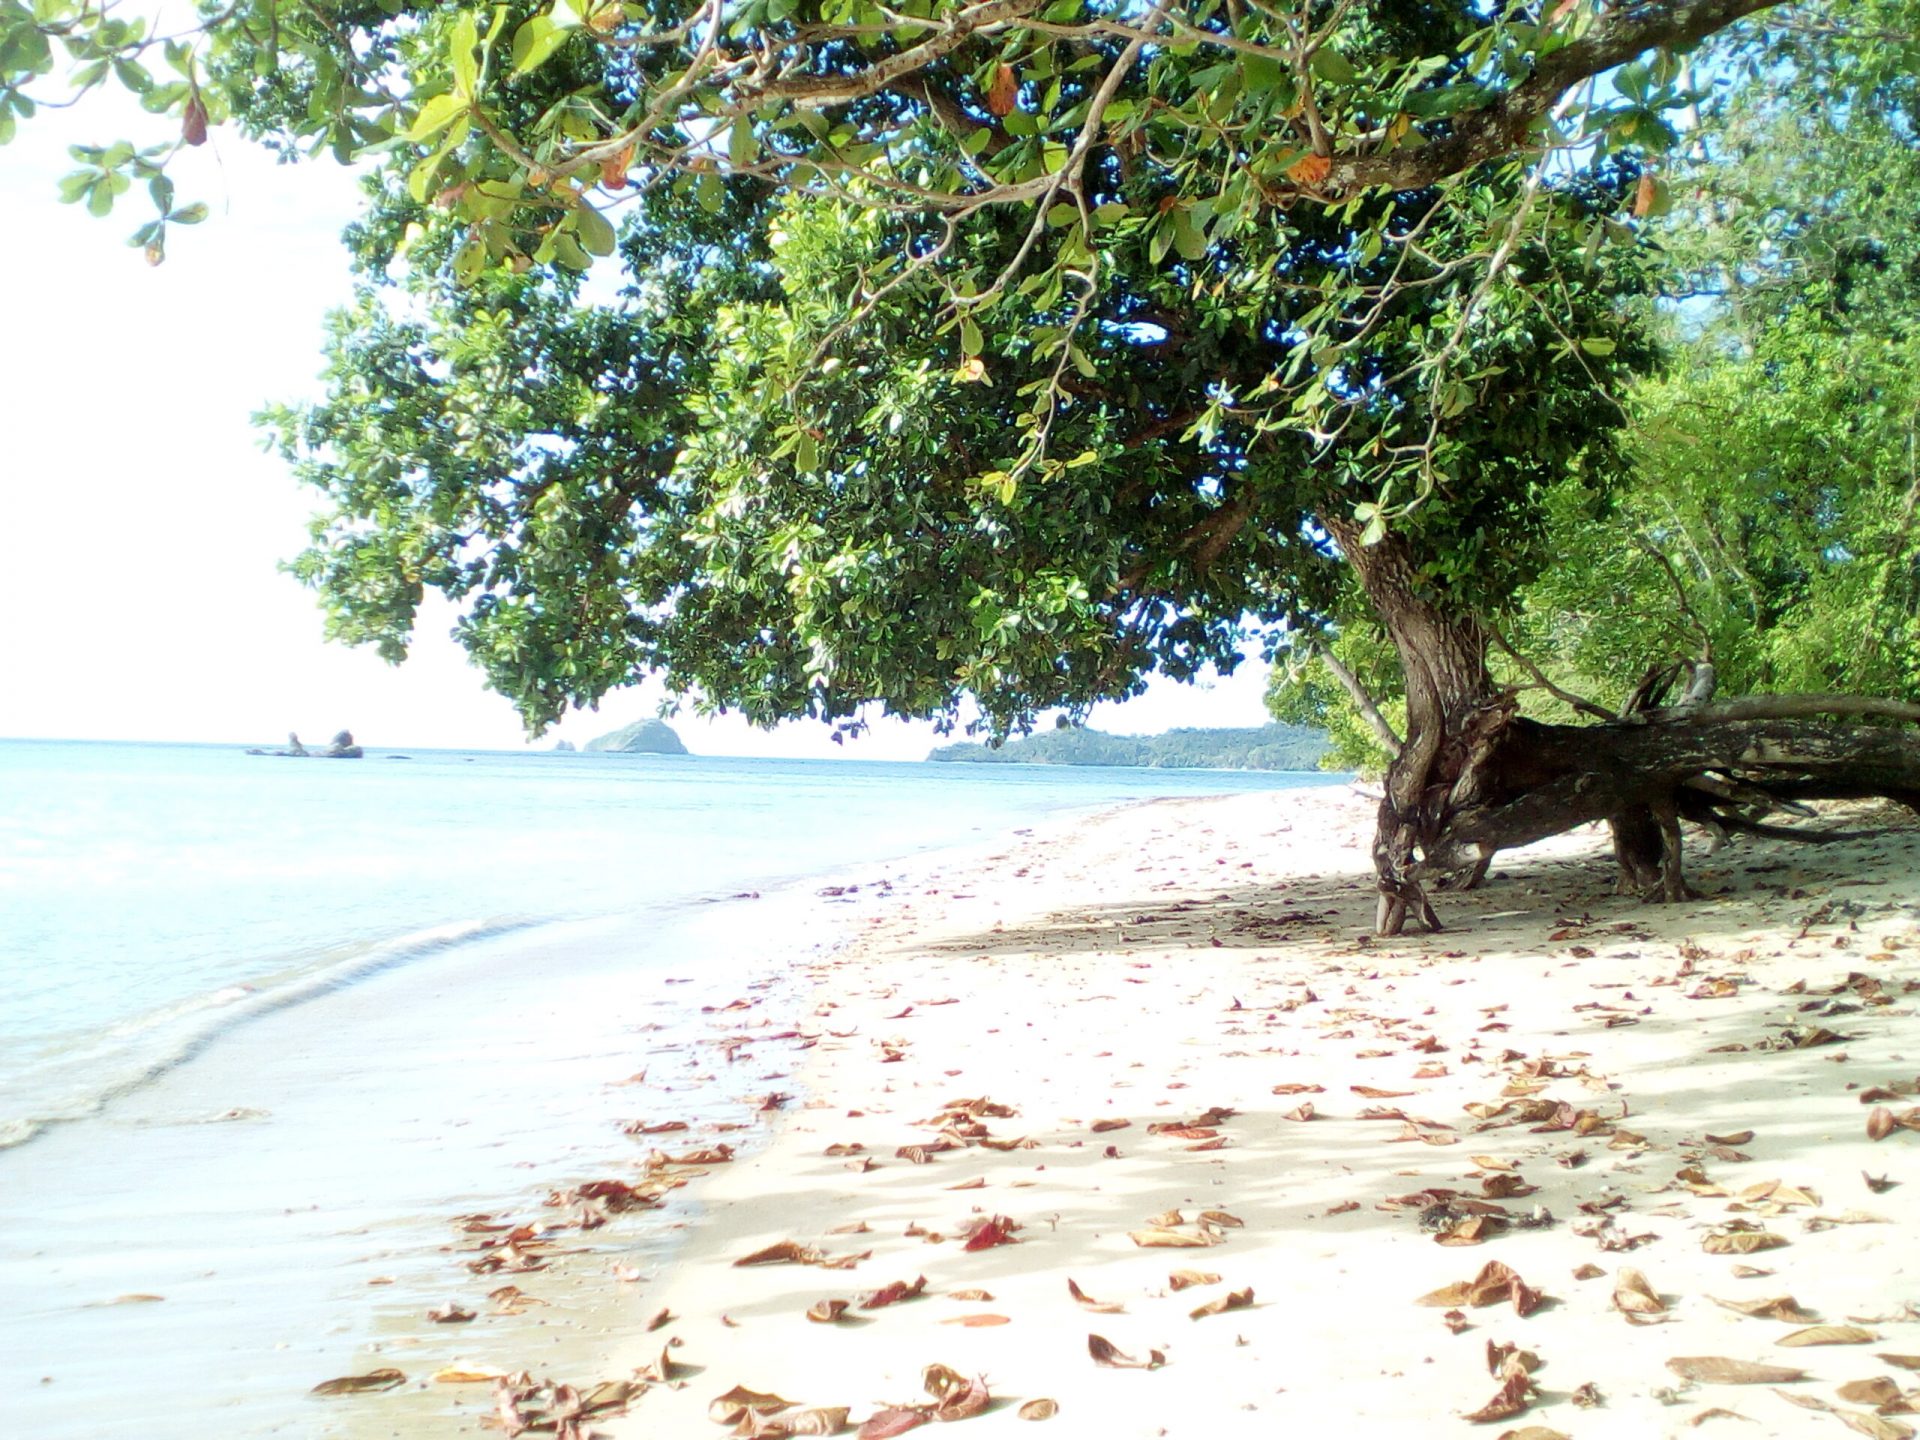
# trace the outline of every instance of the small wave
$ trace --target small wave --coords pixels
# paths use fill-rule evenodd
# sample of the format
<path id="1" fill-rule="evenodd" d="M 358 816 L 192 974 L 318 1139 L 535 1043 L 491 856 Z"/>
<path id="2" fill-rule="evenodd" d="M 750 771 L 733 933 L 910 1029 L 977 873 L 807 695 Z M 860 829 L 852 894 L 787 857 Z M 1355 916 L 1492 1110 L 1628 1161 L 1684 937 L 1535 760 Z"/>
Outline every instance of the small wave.
<path id="1" fill-rule="evenodd" d="M 321 957 L 254 980 L 232 983 L 117 1024 L 33 1065 L 33 1094 L 20 1097 L 23 1114 L 0 1115 L 0 1151 L 23 1144 L 53 1125 L 97 1116 L 110 1102 L 140 1089 L 186 1063 L 232 1030 L 264 1015 L 317 998 L 432 955 L 550 923 L 540 918 L 494 918 L 440 925 Z"/>

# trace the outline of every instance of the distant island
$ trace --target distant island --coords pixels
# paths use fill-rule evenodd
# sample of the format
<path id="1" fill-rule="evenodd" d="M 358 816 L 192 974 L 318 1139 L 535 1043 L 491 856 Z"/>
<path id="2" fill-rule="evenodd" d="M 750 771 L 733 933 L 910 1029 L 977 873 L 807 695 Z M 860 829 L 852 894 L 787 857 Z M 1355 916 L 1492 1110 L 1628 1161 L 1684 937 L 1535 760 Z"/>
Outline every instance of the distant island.
<path id="1" fill-rule="evenodd" d="M 586 742 L 582 748 L 585 752 L 685 755 L 689 753 L 673 729 L 664 722 L 657 719 L 644 719 L 611 733 Z"/>
<path id="2" fill-rule="evenodd" d="M 1275 724 L 1262 727 L 1233 729 L 1176 729 L 1157 736 L 1118 736 L 1083 728 L 1062 728 L 1012 740 L 997 749 L 978 744 L 955 744 L 934 749 L 926 758 L 935 763 L 1014 764 L 1305 771 L 1318 769 L 1328 744 L 1324 733 L 1307 727 Z"/>

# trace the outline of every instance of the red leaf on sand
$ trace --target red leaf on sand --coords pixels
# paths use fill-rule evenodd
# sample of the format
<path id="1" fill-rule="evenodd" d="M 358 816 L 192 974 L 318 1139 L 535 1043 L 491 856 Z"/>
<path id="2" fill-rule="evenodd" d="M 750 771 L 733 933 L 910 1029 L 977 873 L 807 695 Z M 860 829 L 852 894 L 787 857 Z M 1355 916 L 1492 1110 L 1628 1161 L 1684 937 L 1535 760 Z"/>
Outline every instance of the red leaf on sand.
<path id="1" fill-rule="evenodd" d="M 859 1308 L 868 1310 L 880 1308 L 918 1296 L 924 1291 L 927 1282 L 925 1277 L 921 1276 L 911 1283 L 896 1281 L 868 1294 L 861 1299 Z"/>
<path id="2" fill-rule="evenodd" d="M 969 1253 L 1004 1244 L 1018 1243 L 1013 1237 L 1012 1231 L 1020 1228 L 1016 1222 L 1003 1215 L 995 1215 L 985 1220 L 975 1223 L 968 1233 L 963 1249 Z"/>
<path id="3" fill-rule="evenodd" d="M 876 1412 L 857 1431 L 856 1440 L 887 1440 L 929 1423 L 929 1416 L 925 1410 L 900 1407 L 892 1407 Z"/>
<path id="4" fill-rule="evenodd" d="M 360 1375 L 341 1377 L 323 1382 L 313 1387 L 310 1394 L 326 1396 L 371 1393 L 392 1389 L 406 1382 L 405 1374 L 396 1369 L 384 1368 Z"/>

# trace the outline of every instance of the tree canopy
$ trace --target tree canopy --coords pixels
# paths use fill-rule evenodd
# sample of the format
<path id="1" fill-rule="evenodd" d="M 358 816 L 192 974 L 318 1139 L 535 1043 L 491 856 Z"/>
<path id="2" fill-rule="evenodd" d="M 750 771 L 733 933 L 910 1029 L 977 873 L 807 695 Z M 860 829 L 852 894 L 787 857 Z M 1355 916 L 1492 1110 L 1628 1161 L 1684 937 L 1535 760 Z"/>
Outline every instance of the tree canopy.
<path id="1" fill-rule="evenodd" d="M 428 588 L 459 603 L 461 641 L 533 728 L 648 673 L 697 703 L 853 725 L 866 705 L 1004 732 L 1212 664 L 1231 669 L 1248 639 L 1314 656 L 1395 757 L 1377 852 L 1389 929 L 1422 899 L 1414 859 L 1503 844 L 1542 825 L 1526 795 L 1577 785 L 1578 743 L 1514 725 L 1517 680 L 1606 716 L 1542 669 L 1626 671 L 1672 654 L 1674 626 L 1710 631 L 1743 684 L 1908 684 L 1912 660 L 1810 667 L 1865 602 L 1894 644 L 1912 635 L 1906 510 L 1883 493 L 1903 420 L 1905 355 L 1829 322 L 1835 305 L 1894 295 L 1896 261 L 1850 249 L 1855 201 L 1838 189 L 1807 213 L 1708 202 L 1699 160 L 1778 124 L 1911 149 L 1920 28 L 1914 0 L 1788 5 L 1761 0 L 1466 0 L 911 0 L 773 0 L 298 8 L 244 0 L 172 38 L 75 0 L 0 0 L 0 142 L 27 116 L 63 58 L 78 89 L 118 83 L 179 126 L 174 140 L 81 147 L 63 196 L 103 214 L 139 180 L 158 210 L 133 237 L 154 261 L 195 208 L 176 199 L 167 166 L 215 126 L 367 166 L 368 208 L 350 235 L 360 280 L 331 332 L 327 399 L 268 416 L 286 456 L 324 499 L 296 573 L 322 595 L 334 634 L 400 656 Z M 1676 806 L 1732 762 L 1661 739 L 1659 774 L 1597 813 L 1640 825 L 1635 874 L 1678 894 Z M 1675 348 L 1667 293 L 1707 283 L 1740 295 L 1710 342 Z M 1848 437 L 1806 423 L 1837 403 L 1862 417 Z M 1807 794 L 1807 747 L 1774 736 L 1799 778 L 1774 780 Z M 1634 619 L 1651 574 L 1686 593 Z M 1823 738 L 1826 789 L 1853 740 Z M 1709 433 L 1695 418 L 1716 404 L 1738 415 Z"/>

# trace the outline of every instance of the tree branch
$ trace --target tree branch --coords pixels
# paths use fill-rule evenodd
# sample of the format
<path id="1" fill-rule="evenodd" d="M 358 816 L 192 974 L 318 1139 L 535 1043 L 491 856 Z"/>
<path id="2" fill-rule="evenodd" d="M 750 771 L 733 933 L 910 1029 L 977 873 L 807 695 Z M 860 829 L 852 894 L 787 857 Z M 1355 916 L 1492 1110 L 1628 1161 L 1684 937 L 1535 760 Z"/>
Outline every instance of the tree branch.
<path id="1" fill-rule="evenodd" d="M 1753 13 L 1780 5 L 1784 0 L 1643 0 L 1624 4 L 1604 17 L 1585 35 L 1537 59 L 1532 75 L 1482 108 L 1454 115 L 1451 134 L 1421 147 L 1378 155 L 1335 155 L 1332 169 L 1318 187 L 1326 193 L 1343 195 L 1367 189 L 1416 190 L 1513 151 L 1571 88 L 1653 49 L 1687 47 Z"/>
<path id="2" fill-rule="evenodd" d="M 1312 652 L 1347 693 L 1361 716 L 1368 724 L 1391 758 L 1398 759 L 1403 748 L 1403 741 L 1356 675 L 1336 658 L 1329 647 L 1316 641 L 1312 645 Z"/>

